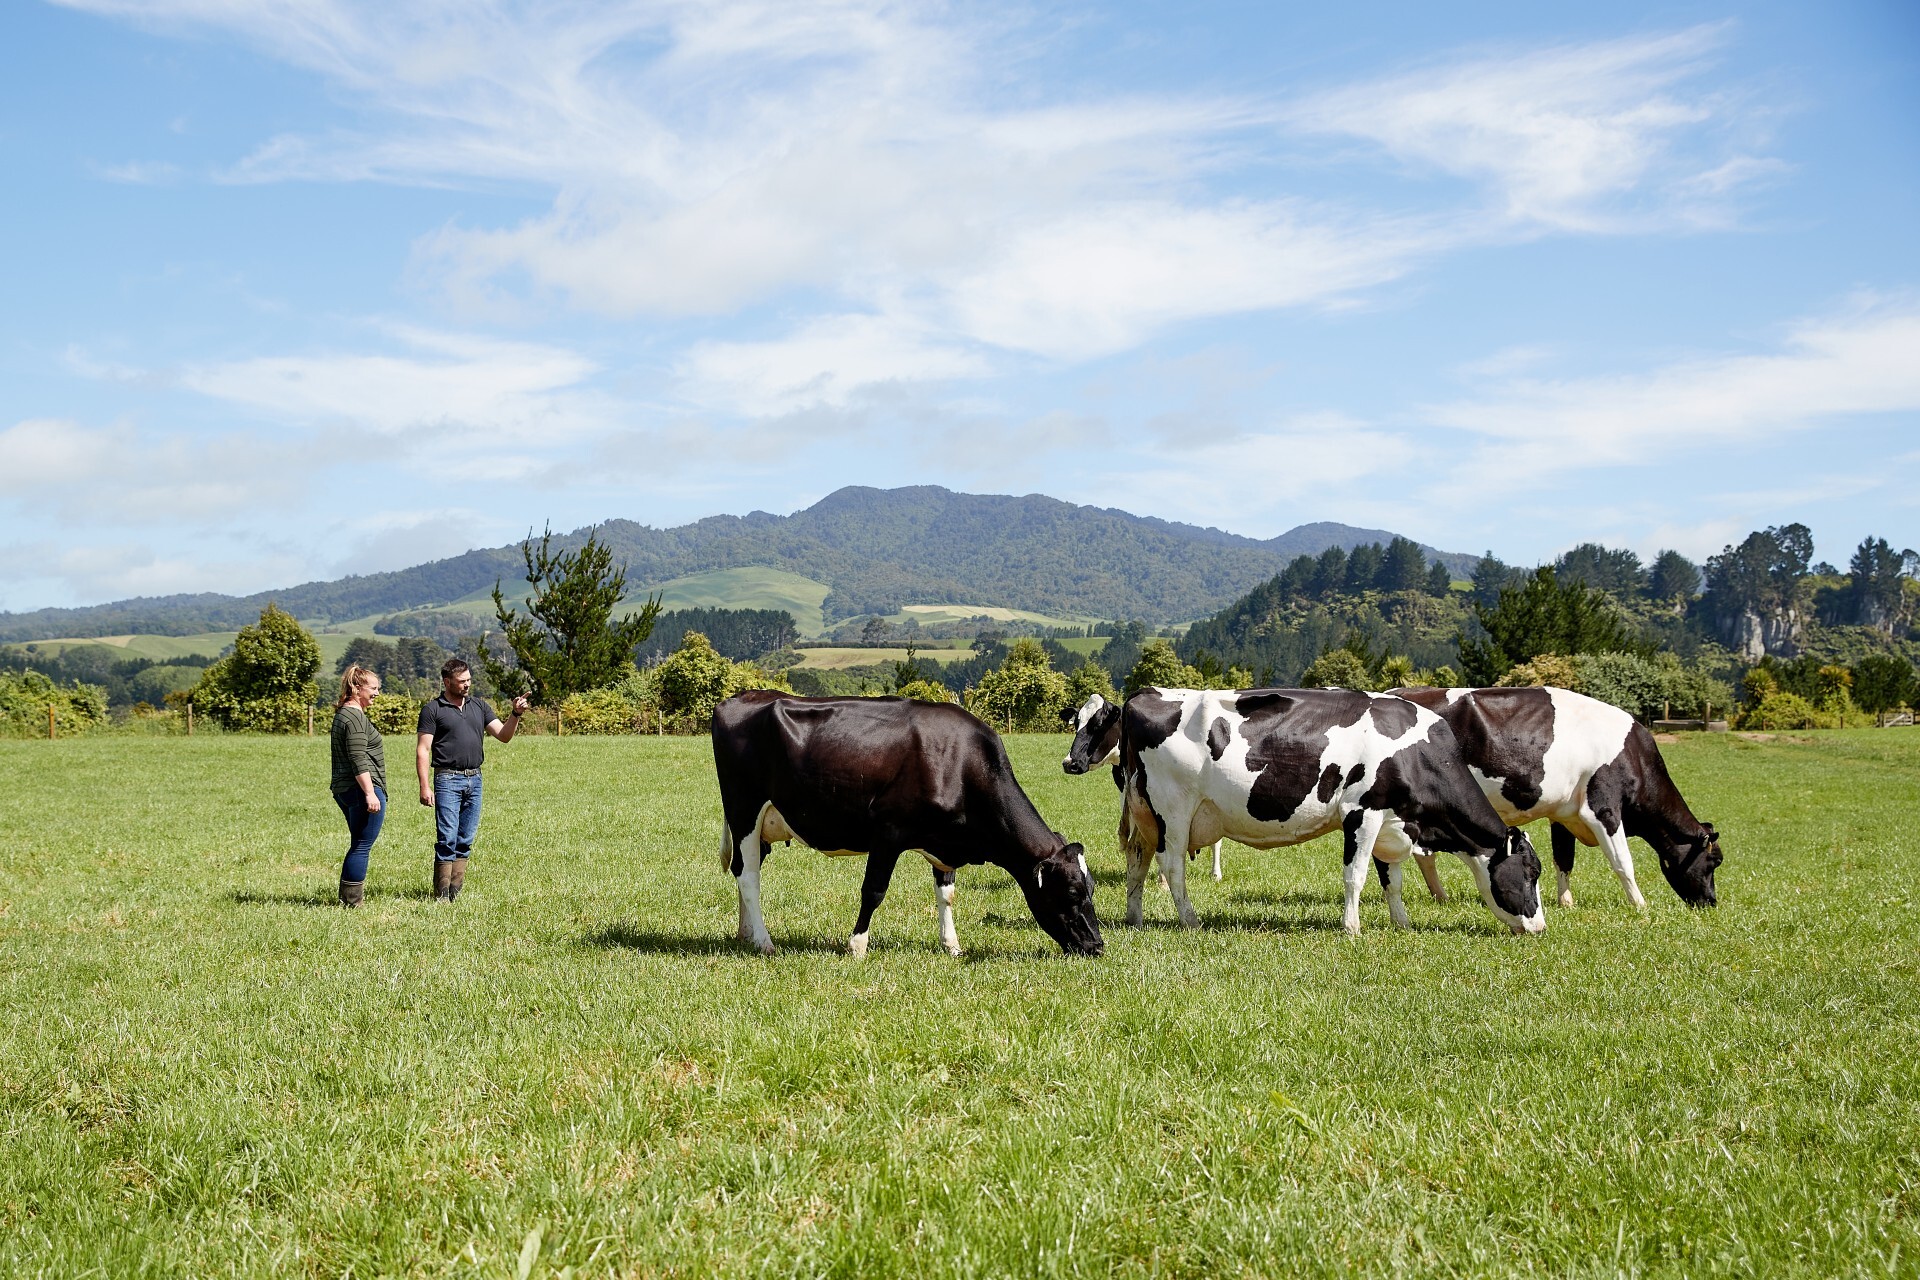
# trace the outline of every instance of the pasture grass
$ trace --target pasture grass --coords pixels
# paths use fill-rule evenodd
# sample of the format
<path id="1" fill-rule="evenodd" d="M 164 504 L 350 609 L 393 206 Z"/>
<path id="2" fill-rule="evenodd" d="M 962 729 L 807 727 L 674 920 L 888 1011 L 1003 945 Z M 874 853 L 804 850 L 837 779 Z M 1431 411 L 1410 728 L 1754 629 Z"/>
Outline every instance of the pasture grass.
<path id="1" fill-rule="evenodd" d="M 485 816 L 466 894 L 451 908 L 428 902 L 429 821 L 400 772 L 362 911 L 331 906 L 344 827 L 325 792 L 326 739 L 238 737 L 0 742 L 0 996 L 0 1272 L 10 1275 L 670 1275 L 999 1276 L 1913 1274 L 1920 1265 L 1920 1113 L 1916 1109 L 1920 734 L 1895 731 L 1683 739 L 1665 753 L 1697 810 L 1724 832 L 1719 911 L 1685 911 L 1638 843 L 1650 912 L 1631 913 L 1598 857 L 1583 850 L 1574 910 L 1552 910 L 1546 936 L 1519 940 L 1496 928 L 1458 863 L 1442 868 L 1456 901 L 1434 905 L 1408 876 L 1413 931 L 1394 932 L 1371 885 L 1358 941 L 1341 934 L 1338 848 L 1227 852 L 1226 882 L 1192 881 L 1205 929 L 1183 934 L 1151 887 L 1147 929 L 1125 929 L 1110 781 L 1060 773 L 1063 738 L 1012 738 L 1016 766 L 1043 813 L 1090 852 L 1109 949 L 1095 962 L 1061 957 L 998 870 L 963 869 L 957 912 L 964 959 L 937 950 L 928 873 L 904 859 L 864 962 L 844 955 L 862 867 L 793 847 L 771 858 L 765 900 L 780 956 L 764 961 L 733 943 L 734 893 L 718 864 L 717 798 L 704 739 L 535 739 L 490 751 Z"/>

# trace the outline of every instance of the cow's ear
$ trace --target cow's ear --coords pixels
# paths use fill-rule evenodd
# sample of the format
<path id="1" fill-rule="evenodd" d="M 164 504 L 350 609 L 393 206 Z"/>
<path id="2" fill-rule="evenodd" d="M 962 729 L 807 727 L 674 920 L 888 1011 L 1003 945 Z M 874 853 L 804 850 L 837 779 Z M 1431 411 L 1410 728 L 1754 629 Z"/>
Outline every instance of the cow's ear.
<path id="1" fill-rule="evenodd" d="M 1067 706 L 1062 708 L 1059 714 L 1059 718 L 1062 723 L 1070 727 L 1073 725 L 1078 709 L 1071 706 Z"/>
<path id="2" fill-rule="evenodd" d="M 1703 823 L 1702 826 L 1709 841 L 1717 841 L 1718 833 L 1713 824 L 1709 823 Z"/>

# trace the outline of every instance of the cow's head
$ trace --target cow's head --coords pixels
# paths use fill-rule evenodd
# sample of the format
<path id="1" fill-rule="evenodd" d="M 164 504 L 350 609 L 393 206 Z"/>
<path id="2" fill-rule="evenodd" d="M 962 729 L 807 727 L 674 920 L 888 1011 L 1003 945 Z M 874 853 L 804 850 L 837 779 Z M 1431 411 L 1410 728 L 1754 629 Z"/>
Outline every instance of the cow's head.
<path id="1" fill-rule="evenodd" d="M 1072 775 L 1084 774 L 1117 752 L 1120 733 L 1121 707 L 1107 701 L 1102 695 L 1094 694 L 1080 708 L 1062 711 L 1062 720 L 1076 733 L 1068 754 L 1063 760 L 1063 770 Z"/>
<path id="2" fill-rule="evenodd" d="M 1661 870 L 1668 882 L 1681 899 L 1693 907 L 1712 907 L 1718 905 L 1714 871 L 1723 860 L 1716 829 L 1709 823 L 1702 823 L 1702 835 L 1694 839 L 1677 842 L 1671 851 L 1662 851 L 1660 855 Z"/>
<path id="3" fill-rule="evenodd" d="M 1091 880 L 1082 868 L 1083 846 L 1073 842 L 1034 863 L 1031 872 L 1019 880 L 1037 924 L 1069 954 L 1099 956 L 1105 949 L 1094 908 Z"/>
<path id="4" fill-rule="evenodd" d="M 1507 832 L 1503 843 L 1486 865 L 1489 880 L 1487 904 L 1498 918 L 1516 933 L 1538 934 L 1546 929 L 1545 917 L 1538 889 L 1542 866 L 1529 838 L 1523 830 L 1515 828 Z"/>

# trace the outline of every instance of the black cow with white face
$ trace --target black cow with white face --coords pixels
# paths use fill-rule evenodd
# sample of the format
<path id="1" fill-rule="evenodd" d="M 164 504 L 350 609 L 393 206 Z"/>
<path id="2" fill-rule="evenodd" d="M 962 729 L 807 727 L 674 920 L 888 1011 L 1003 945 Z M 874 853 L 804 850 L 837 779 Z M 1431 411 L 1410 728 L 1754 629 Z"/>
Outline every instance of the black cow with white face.
<path id="1" fill-rule="evenodd" d="M 1128 854 L 1128 923 L 1142 923 L 1141 892 L 1149 859 L 1157 854 L 1183 925 L 1199 924 L 1184 891 L 1185 854 L 1224 836 L 1257 849 L 1294 845 L 1336 830 L 1344 832 L 1345 928 L 1359 932 L 1358 901 L 1369 861 L 1378 863 L 1392 918 L 1400 928 L 1409 924 L 1400 892 L 1401 863 L 1416 850 L 1454 852 L 1470 866 L 1487 907 L 1516 933 L 1538 933 L 1546 927 L 1537 891 L 1540 863 L 1524 832 L 1507 829 L 1472 777 L 1445 722 L 1431 711 L 1399 698 L 1340 689 L 1263 689 L 1235 692 L 1148 688 L 1129 698 L 1122 709 L 1119 747 L 1123 786 L 1120 842 Z"/>
<path id="2" fill-rule="evenodd" d="M 1016 880 L 1039 926 L 1070 954 L 1099 955 L 1104 948 L 1080 849 L 1047 827 L 1019 785 L 999 735 L 961 707 L 896 698 L 806 698 L 770 691 L 750 691 L 722 701 L 713 714 L 712 739 L 723 809 L 722 862 L 737 879 L 740 913 L 738 936 L 769 956 L 775 950 L 759 907 L 760 870 L 772 842 L 796 838 L 825 853 L 867 856 L 861 907 L 849 950 L 864 956 L 872 915 L 882 902 L 900 854 L 918 849 L 934 868 L 940 935 L 949 953 L 961 953 L 952 920 L 953 869 L 982 862 L 1001 866 Z"/>
<path id="3" fill-rule="evenodd" d="M 1723 859 L 1714 826 L 1698 821 L 1670 777 L 1652 734 L 1623 710 L 1578 693 L 1550 686 L 1470 689 L 1404 688 L 1393 692 L 1434 711 L 1448 723 L 1478 783 L 1504 821 L 1513 827 L 1542 818 L 1550 819 L 1561 906 L 1573 906 L 1570 884 L 1576 841 L 1602 849 L 1632 906 L 1643 910 L 1647 904 L 1636 883 L 1628 836 L 1643 839 L 1656 851 L 1664 877 L 1683 901 L 1702 908 L 1717 905 L 1715 870 Z"/>

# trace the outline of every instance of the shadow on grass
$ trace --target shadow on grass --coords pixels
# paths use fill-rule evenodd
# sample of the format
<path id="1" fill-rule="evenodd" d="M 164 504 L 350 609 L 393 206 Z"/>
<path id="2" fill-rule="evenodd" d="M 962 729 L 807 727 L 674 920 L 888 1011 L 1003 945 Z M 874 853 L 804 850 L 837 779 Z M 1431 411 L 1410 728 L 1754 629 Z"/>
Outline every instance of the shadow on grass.
<path id="1" fill-rule="evenodd" d="M 335 888 L 323 888 L 307 893 L 286 892 L 278 893 L 237 890 L 227 895 L 234 904 L 245 906 L 287 906 L 317 908 L 338 908 L 340 904 Z M 378 900 L 431 901 L 432 893 L 431 887 L 417 887 L 403 890 L 366 890 L 365 901 L 372 902 Z"/>
<path id="2" fill-rule="evenodd" d="M 693 956 L 729 955 L 756 956 L 751 945 L 726 935 L 710 934 L 692 935 L 660 932 L 622 923 L 605 927 L 588 934 L 582 940 L 582 945 L 604 949 Z M 774 940 L 777 950 L 812 953 L 845 953 L 845 943 L 827 941 L 812 937 L 784 938 L 775 935 Z"/>
<path id="3" fill-rule="evenodd" d="M 1297 935 L 1339 934 L 1344 932 L 1343 920 L 1340 914 L 1292 916 L 1229 910 L 1198 910 L 1200 917 L 1200 932 Z M 1489 916 L 1484 921 L 1471 919 L 1435 922 L 1415 921 L 1408 933 L 1443 933 L 1492 936 L 1506 931 Z M 1159 917 L 1149 914 L 1139 930 L 1184 931 L 1172 914 Z M 1119 931 L 1137 927 L 1126 925 L 1123 920 L 1103 921 L 1102 930 Z M 1311 905 L 1324 905 L 1324 900 L 1307 895 L 1302 900 Z M 1401 932 L 1386 924 L 1386 931 Z"/>

